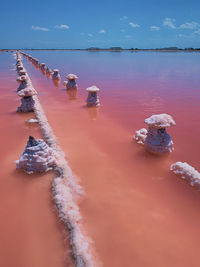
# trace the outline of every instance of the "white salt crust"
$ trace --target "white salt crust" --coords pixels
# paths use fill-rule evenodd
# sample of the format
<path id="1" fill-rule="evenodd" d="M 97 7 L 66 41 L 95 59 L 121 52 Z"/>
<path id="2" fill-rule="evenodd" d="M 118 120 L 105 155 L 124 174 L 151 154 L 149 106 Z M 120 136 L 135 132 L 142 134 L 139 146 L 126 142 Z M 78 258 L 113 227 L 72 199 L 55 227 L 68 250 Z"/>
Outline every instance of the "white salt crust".
<path id="1" fill-rule="evenodd" d="M 61 149 L 58 144 L 55 136 L 50 126 L 37 96 L 38 95 L 33 95 L 34 105 L 34 111 L 44 137 L 47 143 L 53 150 L 56 155 L 56 165 L 55 169 L 60 176 L 55 178 L 52 184 L 52 189 L 55 202 L 58 210 L 59 216 L 62 220 L 67 228 L 69 232 L 69 237 L 70 243 L 72 250 L 72 254 L 76 267 L 93 267 L 101 264 L 94 262 L 92 255 L 95 255 L 91 246 L 91 240 L 83 233 L 82 224 L 82 218 L 80 213 L 79 208 L 75 201 L 77 194 L 82 196 L 83 192 L 81 186 L 77 184 L 76 180 L 65 158 L 65 153 Z M 30 84 L 32 85 L 30 78 L 28 76 Z"/>
<path id="2" fill-rule="evenodd" d="M 173 164 L 172 164 L 170 168 L 171 171 L 178 176 L 185 180 L 189 181 L 190 185 L 195 186 L 196 184 L 199 188 L 200 184 L 200 173 L 193 167 L 187 163 L 185 162 L 177 162 Z"/>
<path id="3" fill-rule="evenodd" d="M 150 127 L 152 127 L 157 128 L 157 129 L 170 127 L 176 125 L 175 121 L 173 119 L 170 115 L 166 114 L 162 113 L 164 114 L 157 114 L 153 115 L 150 117 L 146 119 L 145 118 L 145 123 Z"/>
<path id="4" fill-rule="evenodd" d="M 144 145 L 144 142 L 147 135 L 147 129 L 143 128 L 141 129 L 136 131 L 134 136 L 133 137 L 136 141 L 139 145 L 140 144 Z"/>
<path id="5" fill-rule="evenodd" d="M 32 124 L 33 122 L 33 124 L 38 123 L 40 122 L 36 119 L 30 118 L 32 119 L 30 119 L 25 122 Z"/>

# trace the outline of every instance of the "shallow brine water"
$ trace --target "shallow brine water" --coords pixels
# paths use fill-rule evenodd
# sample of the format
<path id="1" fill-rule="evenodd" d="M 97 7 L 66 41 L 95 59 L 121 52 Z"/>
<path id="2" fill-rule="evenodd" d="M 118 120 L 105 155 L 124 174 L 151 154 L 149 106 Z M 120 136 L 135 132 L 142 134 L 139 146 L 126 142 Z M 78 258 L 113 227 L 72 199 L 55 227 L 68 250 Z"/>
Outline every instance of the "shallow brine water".
<path id="1" fill-rule="evenodd" d="M 38 58 L 40 62 L 44 62 L 51 68 L 59 68 L 63 82 L 67 73 L 73 73 L 79 76 L 78 82 L 79 88 L 77 94 L 66 91 L 62 84 L 56 86 L 27 60 L 23 60 L 49 121 L 73 171 L 79 178 L 86 195 L 80 205 L 84 226 L 92 240 L 100 261 L 107 267 L 135 266 L 139 267 L 150 266 L 174 266 L 178 267 L 199 266 L 198 259 L 198 252 L 200 215 L 199 211 L 200 201 L 200 193 L 169 172 L 169 166 L 176 161 L 186 161 L 200 171 L 199 156 L 200 144 L 199 140 L 200 130 L 199 124 L 200 114 L 199 110 L 200 92 L 199 60 L 200 54 L 196 53 L 127 53 L 48 51 L 27 51 L 33 56 Z M 152 114 L 167 113 L 173 116 L 178 125 L 168 130 L 175 144 L 175 151 L 167 157 L 157 157 L 145 152 L 143 148 L 135 143 L 132 138 L 136 130 L 145 127 L 144 120 Z M 15 87 L 11 77 L 8 82 L 4 82 L 9 88 L 2 92 L 1 96 L 8 94 L 7 102 L 1 104 L 4 147 L 5 152 L 11 160 L 4 164 L 4 154 L 2 154 L 2 165 L 9 164 L 13 175 L 13 183 L 18 179 L 14 169 L 13 160 L 22 152 L 26 138 L 25 134 L 18 133 L 9 135 L 10 122 L 4 123 L 10 119 L 23 126 L 15 125 L 22 130 L 26 127 L 22 116 L 16 115 L 14 111 L 19 101 L 17 96 L 12 93 L 11 86 Z M 85 88 L 94 84 L 100 88 L 99 96 L 101 104 L 99 108 L 85 108 L 85 100 L 87 96 Z M 5 140 L 12 139 L 17 134 L 24 137 L 17 141 L 18 146 L 7 149 Z M 8 119 L 4 111 L 8 111 L 8 105 L 12 111 Z M 30 130 L 32 135 L 37 134 L 37 127 Z M 44 188 L 47 196 L 51 199 L 49 189 Z M 16 195 L 4 198 L 15 201 Z M 5 67 L 4 75 L 11 71 Z M 50 229 L 52 233 L 56 234 L 56 229 Z M 29 239 L 30 247 L 34 240 Z M 62 252 L 63 246 L 56 250 Z M 38 178 L 30 181 L 35 183 Z M 52 210 L 44 211 L 50 214 Z"/>

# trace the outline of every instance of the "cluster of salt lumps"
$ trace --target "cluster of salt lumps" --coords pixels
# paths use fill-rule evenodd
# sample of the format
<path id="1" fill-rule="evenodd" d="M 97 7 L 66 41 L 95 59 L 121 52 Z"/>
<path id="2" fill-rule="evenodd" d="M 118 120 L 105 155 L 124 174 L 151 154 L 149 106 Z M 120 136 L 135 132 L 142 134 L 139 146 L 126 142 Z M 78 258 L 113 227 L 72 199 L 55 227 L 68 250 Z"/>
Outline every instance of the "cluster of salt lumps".
<path id="1" fill-rule="evenodd" d="M 67 80 L 68 81 L 64 81 L 63 84 L 64 85 L 65 85 L 67 90 L 77 90 L 78 88 L 77 84 L 76 83 L 76 79 L 78 79 L 78 76 L 74 74 L 69 74 L 66 76 Z"/>
<path id="2" fill-rule="evenodd" d="M 51 170 L 55 166 L 56 162 L 56 156 L 54 150 L 48 146 L 46 142 L 42 139 L 35 139 L 31 136 L 30 136 L 24 151 L 20 158 L 16 163 L 16 167 L 17 169 L 21 169 L 27 172 L 27 173 L 40 172 L 45 172 Z"/>
<path id="3" fill-rule="evenodd" d="M 88 107 L 96 107 L 100 106 L 100 103 L 99 98 L 97 94 L 98 90 L 99 92 L 100 90 L 99 88 L 95 86 L 90 86 L 92 87 L 89 87 L 85 90 L 88 92 L 88 96 L 86 102 Z"/>
<path id="4" fill-rule="evenodd" d="M 166 128 L 176 125 L 175 121 L 173 119 L 170 115 L 166 114 L 160 114 L 156 115 L 153 115 L 145 120 L 145 122 L 149 127 L 147 131 L 144 127 L 140 131 L 136 131 L 136 133 L 134 137 L 137 142 L 137 143 L 144 144 L 145 149 L 152 153 L 160 155 L 168 154 L 174 150 L 173 146 L 173 142 L 171 139 L 170 135 L 166 132 Z"/>
<path id="5" fill-rule="evenodd" d="M 171 171 L 178 176 L 182 177 L 181 178 L 186 180 L 189 181 L 192 186 L 196 186 L 194 185 L 200 186 L 200 173 L 193 167 L 192 166 L 185 162 L 177 162 L 173 164 L 172 164 L 170 168 Z"/>

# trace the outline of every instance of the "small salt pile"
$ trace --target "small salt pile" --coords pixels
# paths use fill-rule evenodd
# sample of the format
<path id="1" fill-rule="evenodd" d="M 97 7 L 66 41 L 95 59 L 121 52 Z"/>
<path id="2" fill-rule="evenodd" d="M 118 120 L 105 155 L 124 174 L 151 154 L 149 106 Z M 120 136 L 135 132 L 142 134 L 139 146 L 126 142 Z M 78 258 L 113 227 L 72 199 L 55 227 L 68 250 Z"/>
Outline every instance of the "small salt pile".
<path id="1" fill-rule="evenodd" d="M 18 107 L 17 112 L 30 112 L 34 111 L 34 106 L 35 102 L 33 98 L 32 97 L 32 96 L 37 94 L 37 93 L 33 87 L 26 87 L 26 88 L 21 90 L 18 92 L 18 96 L 22 97 L 21 98 L 21 105 L 22 106 Z"/>
<path id="2" fill-rule="evenodd" d="M 31 136 L 30 135 L 27 144 L 23 153 L 18 161 L 16 161 L 16 167 L 17 169 L 21 169 L 25 171 L 30 174 L 30 173 L 37 172 L 46 172 L 50 170 L 52 170 L 56 163 L 56 159 L 54 150 L 48 146 L 44 140 L 42 139 L 35 139 Z"/>
<path id="3" fill-rule="evenodd" d="M 97 94 L 98 90 L 99 91 L 101 90 L 95 86 L 90 86 L 92 87 L 89 87 L 85 90 L 88 91 L 88 96 L 86 102 L 87 102 L 87 106 L 89 107 L 96 106 L 100 106 L 100 103 L 99 98 Z"/>
<path id="4" fill-rule="evenodd" d="M 53 71 L 52 78 L 54 80 L 60 80 L 61 78 L 60 73 L 59 75 L 59 70 L 58 69 L 54 69 Z"/>
<path id="5" fill-rule="evenodd" d="M 200 187 L 200 174 L 197 170 L 187 163 L 185 162 L 177 162 L 173 164 L 172 164 L 170 168 L 171 171 L 178 176 L 182 177 L 181 178 L 186 180 L 190 182 L 190 185 L 195 186 L 197 186 L 196 185 Z"/>
<path id="6" fill-rule="evenodd" d="M 46 69 L 46 64 L 45 63 L 41 63 L 40 66 L 41 70 L 45 71 Z"/>
<path id="7" fill-rule="evenodd" d="M 147 132 L 147 129 L 143 128 L 137 131 L 136 132 L 134 137 L 133 137 L 136 141 L 139 145 L 140 144 L 144 145 L 144 142 L 146 138 L 148 130 Z"/>
<path id="8" fill-rule="evenodd" d="M 171 139 L 170 135 L 166 132 L 166 128 L 176 125 L 175 121 L 173 119 L 170 115 L 166 114 L 160 114 L 158 115 L 153 115 L 145 120 L 145 123 L 149 126 L 148 130 L 147 135 L 144 141 L 144 145 L 145 147 L 149 152 L 161 155 L 170 153 L 174 150 L 173 146 L 173 142 Z"/>
<path id="9" fill-rule="evenodd" d="M 65 85 L 67 90 L 77 90 L 78 88 L 77 84 L 76 83 L 76 79 L 78 79 L 78 76 L 77 76 L 73 74 L 69 74 L 66 76 L 67 80 L 68 81 L 64 81 L 63 84 L 64 85 Z"/>

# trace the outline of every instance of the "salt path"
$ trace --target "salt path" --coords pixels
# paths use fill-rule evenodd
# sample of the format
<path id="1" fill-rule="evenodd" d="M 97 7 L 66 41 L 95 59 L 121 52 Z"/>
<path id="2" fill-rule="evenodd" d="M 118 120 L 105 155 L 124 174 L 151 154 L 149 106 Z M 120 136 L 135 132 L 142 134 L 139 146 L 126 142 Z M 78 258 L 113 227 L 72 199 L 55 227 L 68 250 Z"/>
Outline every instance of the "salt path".
<path id="1" fill-rule="evenodd" d="M 31 125 L 24 122 L 33 117 L 33 114 L 19 114 L 15 112 L 20 102 L 20 99 L 17 94 L 17 89 L 18 85 L 16 81 L 15 62 L 11 53 L 1 53 L 0 56 L 0 123 L 1 127 L 0 152 L 0 159 L 1 163 L 0 174 L 0 200 L 1 204 L 0 209 L 1 218 L 0 223 L 0 234 L 1 238 L 0 247 L 0 266 L 9 267 L 7 266 L 24 267 L 30 266 L 33 267 L 62 267 L 71 266 L 67 239 L 67 234 L 62 224 L 58 219 L 57 212 L 51 197 L 51 184 L 54 177 L 53 173 L 38 175 L 33 174 L 29 176 L 21 171 L 16 171 L 15 166 L 15 160 L 18 159 L 27 141 L 28 135 L 33 135 L 38 138 L 42 138 L 41 133 L 38 125 Z"/>
<path id="2" fill-rule="evenodd" d="M 78 71 L 79 77 L 79 89 L 75 100 L 71 100 L 68 94 L 63 87 L 54 87 L 52 81 L 48 81 L 31 63 L 23 61 L 34 85 L 40 96 L 40 101 L 62 148 L 66 152 L 68 161 L 73 171 L 78 176 L 85 191 L 85 199 L 79 204 L 84 220 L 84 226 L 92 240 L 99 257 L 105 267 L 119 267 L 123 266 L 152 267 L 178 267 L 199 266 L 199 256 L 200 193 L 191 189 L 188 184 L 184 183 L 169 171 L 170 165 L 178 160 L 191 162 L 197 165 L 198 154 L 195 149 L 200 131 L 198 127 L 194 132 L 187 129 L 193 129 L 197 122 L 191 119 L 198 115 L 196 107 L 191 108 L 186 102 L 181 102 L 182 108 L 180 113 L 176 101 L 167 102 L 166 109 L 157 111 L 158 114 L 165 112 L 173 115 L 178 125 L 169 131 L 175 145 L 175 151 L 168 157 L 156 157 L 144 151 L 143 147 L 137 145 L 132 139 L 133 132 L 142 127 L 144 119 L 153 114 L 143 114 L 144 103 L 133 102 L 131 106 L 137 105 L 138 111 L 122 108 L 121 99 L 114 98 L 112 93 L 115 89 L 117 95 L 124 86 L 124 81 L 116 83 L 109 83 L 111 93 L 109 94 L 105 84 L 101 84 L 101 107 L 88 109 L 84 106 L 86 95 L 86 87 L 81 84 L 81 76 Z M 147 96 L 137 84 L 137 78 L 134 85 L 139 87 L 138 91 L 131 92 L 125 91 L 133 101 L 138 95 Z M 91 74 L 84 81 L 84 85 L 91 85 Z M 58 66 L 63 76 L 65 70 Z M 152 84 L 145 84 L 145 89 Z"/>

